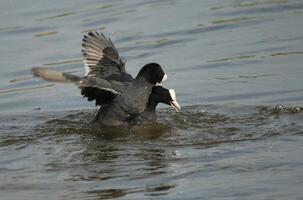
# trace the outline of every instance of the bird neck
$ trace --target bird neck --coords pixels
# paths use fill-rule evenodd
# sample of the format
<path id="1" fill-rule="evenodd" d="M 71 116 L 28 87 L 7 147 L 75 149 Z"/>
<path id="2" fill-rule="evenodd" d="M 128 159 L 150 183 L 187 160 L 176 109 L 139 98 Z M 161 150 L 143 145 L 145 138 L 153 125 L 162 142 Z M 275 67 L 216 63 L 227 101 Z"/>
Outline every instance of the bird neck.
<path id="1" fill-rule="evenodd" d="M 158 104 L 158 100 L 157 102 L 153 97 L 154 96 L 150 96 L 150 99 L 149 100 L 146 108 L 145 111 L 150 112 L 155 112 L 156 108 Z"/>
<path id="2" fill-rule="evenodd" d="M 153 105 L 148 105 L 143 113 L 142 112 L 141 118 L 144 119 L 146 120 L 144 121 L 154 121 L 156 118 L 156 109 L 155 111 L 156 106 L 155 104 Z"/>
<path id="3" fill-rule="evenodd" d="M 144 83 L 153 84 L 151 83 L 150 82 L 147 78 L 143 76 L 139 76 L 138 78 L 138 75 L 135 79 L 135 82 L 140 83 Z"/>
<path id="4" fill-rule="evenodd" d="M 144 87 L 150 89 L 155 85 L 151 83 L 146 79 L 142 77 L 139 78 L 138 79 L 136 78 L 133 83 L 133 84 L 137 86 Z"/>

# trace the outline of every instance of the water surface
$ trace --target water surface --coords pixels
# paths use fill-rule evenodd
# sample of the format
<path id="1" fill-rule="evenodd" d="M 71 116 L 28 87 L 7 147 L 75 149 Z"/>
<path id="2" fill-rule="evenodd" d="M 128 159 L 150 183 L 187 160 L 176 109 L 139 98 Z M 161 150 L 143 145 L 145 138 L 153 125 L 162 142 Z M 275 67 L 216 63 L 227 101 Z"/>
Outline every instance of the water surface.
<path id="1" fill-rule="evenodd" d="M 0 2 L 0 55 L 1 59 L 0 86 L 0 189 L 2 199 L 225 199 L 302 199 L 303 173 L 302 151 L 303 147 L 303 104 L 302 58 L 303 52 L 303 2 L 299 0 L 211 0 L 117 1 L 32 1 L 13 0 Z M 99 31 L 111 36 L 121 55 L 127 59 L 127 71 L 135 75 L 141 66 L 151 61 L 161 63 L 169 77 L 164 87 L 176 89 L 178 100 L 182 107 L 182 112 L 177 114 L 163 104 L 158 110 L 158 123 L 123 130 L 119 129 L 102 130 L 91 128 L 90 123 L 96 112 L 94 105 L 82 98 L 78 89 L 74 86 L 55 84 L 33 78 L 29 70 L 35 66 L 44 66 L 81 75 L 84 71 L 80 49 L 82 35 L 93 30 Z"/>

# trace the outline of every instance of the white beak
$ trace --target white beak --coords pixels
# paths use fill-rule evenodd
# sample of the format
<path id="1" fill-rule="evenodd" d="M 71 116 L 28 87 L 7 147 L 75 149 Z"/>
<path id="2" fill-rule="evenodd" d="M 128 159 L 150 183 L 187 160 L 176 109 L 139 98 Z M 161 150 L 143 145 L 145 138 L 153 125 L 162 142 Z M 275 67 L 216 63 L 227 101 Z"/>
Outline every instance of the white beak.
<path id="1" fill-rule="evenodd" d="M 167 74 L 164 74 L 164 75 L 160 83 L 156 83 L 156 86 L 162 86 L 162 83 L 166 81 L 168 77 Z"/>
<path id="2" fill-rule="evenodd" d="M 177 101 L 173 101 L 171 102 L 171 106 L 176 112 L 180 112 L 181 108 Z"/>
<path id="3" fill-rule="evenodd" d="M 170 101 L 171 106 L 176 112 L 180 112 L 181 108 L 179 104 L 176 99 L 176 94 L 174 90 L 172 89 L 170 89 L 169 92 L 172 99 L 171 103 Z"/>

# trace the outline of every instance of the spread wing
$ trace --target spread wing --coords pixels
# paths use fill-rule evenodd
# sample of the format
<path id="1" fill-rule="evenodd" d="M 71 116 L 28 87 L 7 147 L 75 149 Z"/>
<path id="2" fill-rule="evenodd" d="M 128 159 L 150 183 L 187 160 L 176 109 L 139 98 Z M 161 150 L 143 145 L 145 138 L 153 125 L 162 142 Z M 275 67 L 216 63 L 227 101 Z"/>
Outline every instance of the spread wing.
<path id="1" fill-rule="evenodd" d="M 94 32 L 89 32 L 88 35 L 85 35 L 82 41 L 82 48 L 83 60 L 85 67 L 85 77 L 91 77 L 102 78 L 109 81 L 113 80 L 121 82 L 130 81 L 134 79 L 125 71 L 125 63 L 119 55 L 118 51 L 112 42 L 110 38 L 107 39 L 102 33 Z M 85 97 L 90 101 L 96 100 L 96 105 L 100 105 L 111 102 L 115 97 L 110 91 L 101 90 L 95 87 L 81 87 L 81 94 Z"/>
<path id="2" fill-rule="evenodd" d="M 89 32 L 88 35 L 85 35 L 82 41 L 82 48 L 83 60 L 85 67 L 85 76 L 94 76 L 101 77 L 106 79 L 113 75 L 117 76 L 118 75 L 125 75 L 125 64 L 119 55 L 118 51 L 110 39 L 110 38 L 107 39 L 102 33 L 100 34 L 97 32 Z"/>
<path id="3" fill-rule="evenodd" d="M 116 90 L 112 88 L 112 84 L 106 80 L 105 79 L 90 77 L 79 77 L 79 76 L 68 73 L 45 68 L 36 67 L 31 69 L 34 76 L 39 77 L 45 80 L 54 82 L 67 83 L 72 83 L 81 88 L 94 88 L 100 92 L 102 92 L 106 93 L 112 97 L 113 98 L 120 94 Z"/>

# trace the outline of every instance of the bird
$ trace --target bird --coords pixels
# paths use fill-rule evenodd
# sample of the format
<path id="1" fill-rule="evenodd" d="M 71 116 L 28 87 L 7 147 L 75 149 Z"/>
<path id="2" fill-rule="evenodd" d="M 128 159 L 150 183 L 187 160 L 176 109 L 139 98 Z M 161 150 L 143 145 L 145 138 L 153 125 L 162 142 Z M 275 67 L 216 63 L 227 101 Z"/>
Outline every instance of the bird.
<path id="1" fill-rule="evenodd" d="M 160 64 L 156 63 L 148 63 L 141 68 L 135 78 L 126 72 L 125 67 L 126 61 L 120 57 L 117 49 L 114 45 L 110 38 L 106 38 L 103 33 L 93 32 L 89 32 L 82 40 L 82 52 L 85 69 L 85 75 L 82 77 L 70 73 L 39 67 L 32 68 L 33 75 L 49 81 L 67 83 L 72 83 L 79 87 L 82 95 L 90 101 L 95 101 L 96 106 L 101 106 L 96 116 L 94 121 L 101 126 L 115 126 L 128 124 L 131 119 L 134 119 L 145 111 L 148 105 L 153 105 L 149 101 L 153 91 L 153 87 L 162 85 L 163 82 L 167 80 L 167 76 L 164 72 Z M 156 92 L 155 96 L 159 95 Z"/>
<path id="2" fill-rule="evenodd" d="M 144 111 L 141 115 L 136 116 L 132 121 L 132 125 L 139 125 L 147 122 L 152 123 L 156 121 L 156 108 L 158 104 L 159 103 L 163 103 L 171 106 L 176 112 L 180 112 L 181 108 L 176 98 L 176 93 L 174 89 L 167 89 L 161 86 L 155 86 L 152 88 L 152 92 L 150 96 L 146 107 Z"/>

